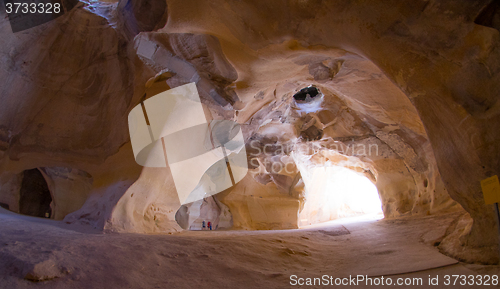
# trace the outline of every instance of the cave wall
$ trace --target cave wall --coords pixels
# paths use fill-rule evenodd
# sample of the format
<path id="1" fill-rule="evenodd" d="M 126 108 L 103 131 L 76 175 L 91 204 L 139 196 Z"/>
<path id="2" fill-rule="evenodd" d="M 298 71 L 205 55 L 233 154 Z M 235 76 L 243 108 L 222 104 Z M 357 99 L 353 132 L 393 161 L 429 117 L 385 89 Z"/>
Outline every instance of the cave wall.
<path id="1" fill-rule="evenodd" d="M 142 232 L 180 230 L 173 217 L 179 206 L 175 191 L 165 195 L 164 190 L 174 186 L 167 170 L 160 172 L 140 168 L 134 161 L 128 134 L 127 117 L 131 108 L 138 104 L 145 93 L 149 97 L 163 90 L 190 82 L 196 82 L 208 114 L 212 117 L 208 107 L 214 111 L 213 118 L 222 119 L 233 112 L 226 107 L 237 96 L 225 87 L 236 79 L 236 73 L 221 54 L 221 49 L 217 39 L 208 35 L 178 34 L 156 34 L 147 32 L 165 25 L 167 10 L 165 3 L 158 2 L 123 1 L 119 4 L 110 2 L 98 3 L 94 6 L 80 3 L 70 12 L 55 20 L 33 28 L 28 33 L 12 34 L 7 17 L 0 22 L 2 37 L 2 79 L 6 80 L 0 84 L 2 108 L 0 120 L 0 167 L 2 171 L 2 197 L 16 211 L 18 173 L 28 168 L 47 167 L 45 175 L 59 204 L 57 219 L 65 218 L 65 222 L 88 224 L 98 229 Z M 165 83 L 154 83 L 154 76 L 167 68 L 174 75 Z M 141 201 L 127 200 L 136 192 L 144 197 Z M 154 46 L 152 54 L 146 54 L 149 39 Z M 79 173 L 62 173 L 51 168 L 60 168 Z M 153 85 L 144 86 L 149 79 L 153 79 Z M 87 176 L 85 180 L 77 176 L 80 172 Z M 144 9 L 145 5 L 154 10 Z"/>
<path id="2" fill-rule="evenodd" d="M 2 172 L 0 175 L 0 202 L 8 206 L 8 209 L 14 212 L 19 212 L 19 206 L 20 190 L 22 182 L 22 173 Z"/>

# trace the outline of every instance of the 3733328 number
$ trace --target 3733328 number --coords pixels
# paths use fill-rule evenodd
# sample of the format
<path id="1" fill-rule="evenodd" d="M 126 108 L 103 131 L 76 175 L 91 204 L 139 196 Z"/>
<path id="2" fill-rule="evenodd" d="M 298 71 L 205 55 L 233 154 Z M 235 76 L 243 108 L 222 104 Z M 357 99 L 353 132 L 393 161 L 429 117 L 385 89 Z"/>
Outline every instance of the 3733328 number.
<path id="1" fill-rule="evenodd" d="M 498 275 L 491 275 L 493 276 L 487 275 L 444 275 L 444 285 L 448 286 L 449 285 L 463 285 L 461 286 L 468 285 L 470 286 L 475 285 L 479 285 L 490 286 L 488 285 L 497 286 L 498 284 Z"/>
<path id="2" fill-rule="evenodd" d="M 10 14 L 11 13 L 21 13 L 26 14 L 30 13 L 32 14 L 39 13 L 52 14 L 52 13 L 56 14 L 61 13 L 61 3 L 6 3 L 5 5 L 6 9 L 6 13 Z"/>

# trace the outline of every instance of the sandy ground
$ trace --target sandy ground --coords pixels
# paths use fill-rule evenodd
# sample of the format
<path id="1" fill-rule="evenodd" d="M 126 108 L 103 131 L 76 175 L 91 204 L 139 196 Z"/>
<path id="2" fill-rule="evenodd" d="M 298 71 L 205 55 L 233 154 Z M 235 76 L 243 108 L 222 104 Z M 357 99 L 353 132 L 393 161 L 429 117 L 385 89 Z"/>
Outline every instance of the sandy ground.
<path id="1" fill-rule="evenodd" d="M 382 286 L 366 285 L 365 281 L 342 286 L 322 285 L 308 287 L 405 288 L 495 288 L 499 286 L 459 286 L 460 279 L 455 285 L 445 285 L 446 275 L 459 274 L 465 275 L 490 274 L 500 275 L 500 267 L 462 264 L 441 254 L 430 244 L 443 235 L 447 227 L 457 214 L 389 220 L 372 220 L 368 218 L 344 219 L 296 230 L 272 231 L 189 231 L 170 235 L 105 234 L 51 220 L 23 216 L 0 210 L 0 288 L 286 288 L 301 287 L 292 283 L 304 281 L 297 278 L 332 278 L 346 278 L 350 276 L 364 275 L 381 280 L 381 276 L 397 282 L 399 278 L 422 278 L 423 286 L 402 285 Z M 428 285 L 430 278 L 438 277 L 439 286 Z M 49 279 L 37 282 L 31 281 L 38 279 Z"/>

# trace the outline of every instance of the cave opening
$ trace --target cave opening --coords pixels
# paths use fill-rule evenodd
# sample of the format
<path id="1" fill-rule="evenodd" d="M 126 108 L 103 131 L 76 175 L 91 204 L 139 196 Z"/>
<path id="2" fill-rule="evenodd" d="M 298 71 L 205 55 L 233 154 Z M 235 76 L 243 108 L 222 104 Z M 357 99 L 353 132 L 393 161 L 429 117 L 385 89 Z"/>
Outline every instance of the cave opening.
<path id="1" fill-rule="evenodd" d="M 45 179 L 39 170 L 36 167 L 35 169 L 25 170 L 23 173 L 23 177 L 20 191 L 19 208 L 21 214 L 45 218 L 50 218 L 52 214 L 52 210 L 50 205 L 52 201 L 52 198 L 47 183 Z"/>
<path id="2" fill-rule="evenodd" d="M 301 170 L 306 192 L 306 202 L 300 214 L 299 226 L 304 226 L 331 221 L 332 220 L 363 216 L 363 219 L 381 219 L 384 217 L 382 209 L 382 205 L 378 191 L 372 181 L 365 176 L 343 166 L 329 165 L 327 166 L 316 166 L 305 170 Z"/>
<path id="3" fill-rule="evenodd" d="M 297 102 L 309 102 L 321 95 L 321 94 L 318 88 L 314 86 L 309 86 L 300 90 L 295 95 L 294 93 L 293 97 Z"/>
<path id="4" fill-rule="evenodd" d="M 182 205 L 175 214 L 175 219 L 181 228 L 192 231 L 214 231 L 223 228 L 228 228 L 232 226 L 228 211 L 223 204 L 221 204 L 214 196 L 210 196 L 203 199 L 187 204 Z"/>

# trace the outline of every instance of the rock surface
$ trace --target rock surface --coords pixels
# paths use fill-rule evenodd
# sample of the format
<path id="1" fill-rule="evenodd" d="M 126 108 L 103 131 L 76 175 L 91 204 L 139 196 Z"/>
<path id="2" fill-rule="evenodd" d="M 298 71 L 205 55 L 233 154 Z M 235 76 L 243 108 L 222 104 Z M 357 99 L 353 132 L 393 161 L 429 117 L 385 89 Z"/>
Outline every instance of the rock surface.
<path id="1" fill-rule="evenodd" d="M 290 275 L 294 274 L 303 277 L 319 277 L 325 273 L 336 278 L 359 274 L 371 276 L 400 277 L 418 277 L 427 280 L 429 275 L 438 276 L 442 280 L 445 274 L 484 275 L 499 275 L 499 266 L 474 266 L 472 270 L 465 267 L 454 259 L 444 256 L 428 245 L 421 243 L 421 238 L 434 245 L 436 239 L 442 238 L 451 222 L 456 219 L 457 214 L 440 215 L 354 223 L 343 223 L 336 220 L 334 224 L 323 224 L 303 230 L 271 231 L 230 231 L 200 232 L 186 231 L 173 235 L 161 234 L 148 235 L 136 234 L 97 234 L 79 232 L 79 228 L 54 221 L 24 216 L 7 215 L 0 208 L 0 230 L 6 234 L 0 235 L 0 282 L 4 288 L 99 288 L 103 287 L 144 288 L 164 287 L 187 288 L 290 288 Z M 46 260 L 52 260 L 64 274 L 60 277 L 36 283 L 24 280 L 23 272 L 14 264 L 37 264 Z M 359 288 L 374 288 L 360 283 Z M 469 286 L 466 288 L 484 288 L 484 286 Z M 419 288 L 435 288 L 425 284 Z M 409 286 L 390 286 L 396 288 L 403 288 Z"/>
<path id="2" fill-rule="evenodd" d="M 311 168 L 333 166 L 348 168 L 370 179 L 377 187 L 386 217 L 426 214 L 463 208 L 469 215 L 440 246 L 445 253 L 470 262 L 496 263 L 499 259 L 493 206 L 484 204 L 479 180 L 500 173 L 499 124 L 500 63 L 498 11 L 490 0 L 464 2 L 443 0 L 381 1 L 247 1 L 146 1 L 123 0 L 118 2 L 81 2 L 70 12 L 53 21 L 14 35 L 5 16 L 0 19 L 0 103 L 0 202 L 18 212 L 23 171 L 37 168 L 44 172 L 54 201 L 55 218 L 68 222 L 89 224 L 98 229 L 128 232 L 171 232 L 181 230 L 175 219 L 179 204 L 169 169 L 140 168 L 134 161 L 127 132 L 127 114 L 145 95 L 149 97 L 163 90 L 190 82 L 196 82 L 208 119 L 231 119 L 241 124 L 246 138 L 251 171 L 241 183 L 216 197 L 229 208 L 235 227 L 250 229 L 297 228 L 303 218 L 308 223 L 320 222 L 331 217 L 316 215 L 321 196 L 308 187 L 304 177 Z M 306 98 L 304 103 L 297 102 L 292 95 L 313 84 L 321 91 L 321 96 Z M 171 75 L 146 88 L 147 81 L 168 70 Z M 358 148 L 376 146 L 376 155 Z"/>

